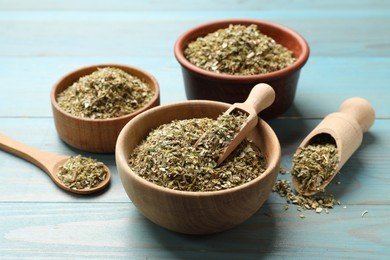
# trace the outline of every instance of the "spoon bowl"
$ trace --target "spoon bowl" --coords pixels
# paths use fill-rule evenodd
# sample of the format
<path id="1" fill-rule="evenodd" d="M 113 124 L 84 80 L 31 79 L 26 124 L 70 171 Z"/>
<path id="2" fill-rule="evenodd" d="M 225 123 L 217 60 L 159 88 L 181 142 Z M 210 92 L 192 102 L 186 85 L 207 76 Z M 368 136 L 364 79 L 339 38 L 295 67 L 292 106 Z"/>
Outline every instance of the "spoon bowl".
<path id="1" fill-rule="evenodd" d="M 106 172 L 106 178 L 96 186 L 92 188 L 84 189 L 73 189 L 67 186 L 58 178 L 58 174 L 60 166 L 64 164 L 71 156 L 53 154 L 30 147 L 0 133 L 0 149 L 15 155 L 24 159 L 34 164 L 46 172 L 56 185 L 62 189 L 69 192 L 80 194 L 88 194 L 96 192 L 101 190 L 106 187 L 110 180 L 111 174 L 107 166 L 103 165 Z"/>

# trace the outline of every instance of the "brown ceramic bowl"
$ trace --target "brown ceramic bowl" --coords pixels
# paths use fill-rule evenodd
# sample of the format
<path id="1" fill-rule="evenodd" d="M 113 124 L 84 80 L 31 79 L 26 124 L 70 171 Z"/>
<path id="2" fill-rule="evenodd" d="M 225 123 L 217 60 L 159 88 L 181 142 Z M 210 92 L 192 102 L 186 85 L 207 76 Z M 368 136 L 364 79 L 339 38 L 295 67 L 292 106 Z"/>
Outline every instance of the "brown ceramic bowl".
<path id="1" fill-rule="evenodd" d="M 201 99 L 221 101 L 230 103 L 241 102 L 245 100 L 253 86 L 259 83 L 266 83 L 270 85 L 274 88 L 276 95 L 275 102 L 268 108 L 262 112 L 262 118 L 267 119 L 275 118 L 285 112 L 292 104 L 295 96 L 300 70 L 309 58 L 309 46 L 303 37 L 296 32 L 284 26 L 269 21 L 253 20 L 243 20 L 225 20 L 210 22 L 191 29 L 180 36 L 176 42 L 174 49 L 175 56 L 182 68 L 182 72 L 184 81 L 186 94 L 188 99 Z M 259 30 L 293 52 L 296 59 L 294 63 L 283 69 L 271 73 L 245 76 L 221 74 L 202 69 L 190 63 L 185 57 L 183 53 L 189 43 L 208 34 L 223 28 L 227 28 L 230 24 L 238 24 L 245 25 L 256 24 Z"/>
<path id="2" fill-rule="evenodd" d="M 154 108 L 147 111 L 137 116 L 125 126 L 118 137 L 115 155 L 117 167 L 122 183 L 129 197 L 133 203 L 146 218 L 163 227 L 177 232 L 189 234 L 204 234 L 213 233 L 229 229 L 243 222 L 253 215 L 262 205 L 268 197 L 276 180 L 280 164 L 281 152 L 279 141 L 270 126 L 261 119 L 255 129 L 251 132 L 250 137 L 262 151 L 266 158 L 267 168 L 263 174 L 255 179 L 243 185 L 224 190 L 203 192 L 179 191 L 159 186 L 144 179 L 130 169 L 128 165 L 128 160 L 134 148 L 144 140 L 151 130 L 163 124 L 169 123 L 173 120 L 178 120 L 207 117 L 215 118 L 229 108 L 229 104 L 220 102 L 203 100 L 205 101 L 192 101 L 180 102 Z"/>
<path id="3" fill-rule="evenodd" d="M 158 83 L 154 77 L 148 73 L 139 69 L 124 65 L 106 64 L 96 65 L 81 68 L 70 73 L 62 77 L 59 81 L 55 83 L 51 91 L 51 101 L 55 124 L 58 134 L 64 142 L 78 149 L 90 152 L 99 153 L 113 153 L 115 150 L 115 146 L 118 135 L 127 122 L 137 115 L 151 108 L 159 105 L 160 101 L 160 91 Z M 93 119 L 77 117 L 63 110 L 57 103 L 57 96 L 81 77 L 91 74 L 99 68 L 112 67 L 121 69 L 126 72 L 142 79 L 151 87 L 154 92 L 154 96 L 150 102 L 142 108 L 130 114 L 110 119 Z"/>

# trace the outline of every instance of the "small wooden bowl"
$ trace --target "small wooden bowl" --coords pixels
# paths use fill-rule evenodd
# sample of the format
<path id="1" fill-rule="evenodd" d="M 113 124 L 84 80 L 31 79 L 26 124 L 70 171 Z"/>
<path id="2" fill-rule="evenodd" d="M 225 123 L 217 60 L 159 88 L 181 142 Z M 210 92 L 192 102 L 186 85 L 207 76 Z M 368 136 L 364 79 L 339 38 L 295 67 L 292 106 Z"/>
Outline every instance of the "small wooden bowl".
<path id="1" fill-rule="evenodd" d="M 152 75 L 146 72 L 136 68 L 124 65 L 110 64 L 103 64 L 101 65 L 95 65 L 81 68 L 70 73 L 64 76 L 54 84 L 50 94 L 53 114 L 56 128 L 59 135 L 64 142 L 78 149 L 90 152 L 99 153 L 113 153 L 115 149 L 116 140 L 122 128 L 133 118 L 137 115 L 147 110 L 160 104 L 160 91 L 158 83 Z M 57 103 L 57 96 L 81 77 L 91 74 L 99 68 L 112 67 L 121 69 L 126 72 L 142 79 L 153 89 L 154 95 L 149 103 L 142 108 L 130 114 L 110 119 L 93 119 L 77 117 L 70 114 L 63 110 Z"/>
<path id="2" fill-rule="evenodd" d="M 284 26 L 268 21 L 243 19 L 239 20 L 232 20 L 223 20 L 206 23 L 193 28 L 182 34 L 177 40 L 174 47 L 174 54 L 181 66 L 185 87 L 186 94 L 188 99 L 202 99 L 219 101 L 231 103 L 242 102 L 245 100 L 253 86 L 259 83 L 266 83 L 272 86 L 276 95 L 275 102 L 268 108 L 262 112 L 262 119 L 272 119 L 284 113 L 292 104 L 295 96 L 300 70 L 309 58 L 309 46 L 303 37 L 296 32 Z M 194 65 L 187 60 L 183 53 L 189 44 L 198 38 L 223 28 L 227 28 L 231 24 L 237 24 L 246 25 L 255 24 L 262 33 L 272 38 L 278 43 L 292 51 L 296 59 L 294 63 L 283 69 L 271 73 L 245 76 L 235 75 L 221 74 L 205 70 Z"/>
<path id="3" fill-rule="evenodd" d="M 158 225 L 177 232 L 189 234 L 204 234 L 213 233 L 229 229 L 245 221 L 259 209 L 267 198 L 277 177 L 280 163 L 281 151 L 279 142 L 274 132 L 265 121 L 260 119 L 258 124 L 249 137 L 254 140 L 265 156 L 267 165 L 266 171 L 259 177 L 245 184 L 229 189 L 219 191 L 197 192 L 178 191 L 156 185 L 144 179 L 130 169 L 128 165 L 128 160 L 134 148 L 144 140 L 151 130 L 163 124 L 169 123 L 176 119 L 178 120 L 207 117 L 215 119 L 231 106 L 226 103 L 211 101 L 186 101 L 153 108 L 137 116 L 125 126 L 118 137 L 116 149 L 116 164 L 123 185 L 130 199 L 145 217 Z"/>

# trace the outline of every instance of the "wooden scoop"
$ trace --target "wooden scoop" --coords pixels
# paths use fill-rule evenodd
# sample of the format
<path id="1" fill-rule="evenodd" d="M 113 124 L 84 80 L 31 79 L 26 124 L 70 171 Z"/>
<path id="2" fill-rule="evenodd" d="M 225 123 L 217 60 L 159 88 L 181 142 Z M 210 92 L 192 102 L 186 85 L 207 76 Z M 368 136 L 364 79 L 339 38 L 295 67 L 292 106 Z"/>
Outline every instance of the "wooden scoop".
<path id="1" fill-rule="evenodd" d="M 275 93 L 272 87 L 264 83 L 260 83 L 253 87 L 247 99 L 244 103 L 235 103 L 223 114 L 229 114 L 236 110 L 246 113 L 248 116 L 245 123 L 242 126 L 240 131 L 236 135 L 229 145 L 225 147 L 219 158 L 216 165 L 220 165 L 230 154 L 242 141 L 251 131 L 258 123 L 258 113 L 271 105 L 274 101 L 275 97 Z M 204 133 L 199 139 L 196 143 L 195 148 L 200 142 L 208 133 Z"/>
<path id="2" fill-rule="evenodd" d="M 339 112 L 332 113 L 325 117 L 319 124 L 303 141 L 300 145 L 300 147 L 306 147 L 315 136 L 322 134 L 328 134 L 335 140 L 338 154 L 339 162 L 337 168 L 330 178 L 324 180 L 322 185 L 315 191 L 305 191 L 299 189 L 299 182 L 295 176 L 292 176 L 292 182 L 296 191 L 301 194 L 307 196 L 313 195 L 324 190 L 324 189 L 333 179 L 346 162 L 362 143 L 363 135 L 373 125 L 375 118 L 375 111 L 369 102 L 362 98 L 354 97 L 343 102 L 339 109 Z"/>
<path id="3" fill-rule="evenodd" d="M 103 189 L 109 182 L 111 174 L 107 166 L 105 164 L 104 166 L 107 173 L 106 178 L 95 187 L 88 189 L 73 189 L 66 186 L 57 176 L 60 166 L 64 164 L 71 156 L 58 155 L 38 150 L 23 144 L 4 135 L 0 133 L 0 148 L 8 152 L 24 159 L 34 164 L 46 172 L 57 185 L 64 190 L 74 193 L 81 194 L 87 194 L 96 192 Z"/>

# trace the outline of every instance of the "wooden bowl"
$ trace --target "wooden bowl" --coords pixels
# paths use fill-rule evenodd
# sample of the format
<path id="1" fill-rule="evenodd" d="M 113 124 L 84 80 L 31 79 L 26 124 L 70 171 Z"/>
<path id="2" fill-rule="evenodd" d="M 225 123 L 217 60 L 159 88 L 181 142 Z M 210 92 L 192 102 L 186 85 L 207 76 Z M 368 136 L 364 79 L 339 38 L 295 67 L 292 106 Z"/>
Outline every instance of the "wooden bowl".
<path id="1" fill-rule="evenodd" d="M 274 88 L 276 95 L 275 102 L 268 108 L 262 112 L 262 118 L 267 119 L 275 118 L 285 112 L 292 104 L 295 96 L 300 70 L 309 58 L 309 46 L 303 37 L 296 32 L 284 26 L 268 21 L 243 19 L 245 20 L 224 20 L 211 22 L 203 24 L 189 30 L 181 35 L 177 40 L 174 47 L 174 54 L 181 66 L 185 87 L 186 94 L 188 99 L 196 99 L 221 101 L 230 103 L 241 102 L 245 100 L 253 86 L 259 83 L 266 83 L 270 85 Z M 272 38 L 278 43 L 292 51 L 296 59 L 294 63 L 283 69 L 271 73 L 245 76 L 235 75 L 221 74 L 205 70 L 194 65 L 188 61 L 183 52 L 192 41 L 223 28 L 227 28 L 231 24 L 238 24 L 245 25 L 256 24 L 259 30 L 264 34 Z"/>
<path id="2" fill-rule="evenodd" d="M 158 83 L 154 77 L 148 73 L 139 69 L 125 65 L 109 64 L 104 64 L 100 65 L 95 65 L 81 68 L 70 73 L 64 76 L 54 84 L 50 94 L 53 114 L 56 128 L 59 135 L 64 142 L 78 149 L 90 152 L 99 153 L 113 153 L 115 149 L 116 140 L 122 128 L 135 116 L 147 110 L 160 104 L 160 91 Z M 77 117 L 63 110 L 57 103 L 57 96 L 81 77 L 91 74 L 99 68 L 112 67 L 121 69 L 126 72 L 142 79 L 153 89 L 154 95 L 149 103 L 140 109 L 130 114 L 119 117 L 108 119 L 93 119 Z"/>
<path id="3" fill-rule="evenodd" d="M 266 158 L 267 168 L 263 174 L 250 182 L 233 188 L 219 191 L 197 192 L 172 190 L 152 183 L 144 179 L 130 169 L 128 165 L 128 160 L 134 148 L 145 139 L 152 129 L 176 119 L 179 120 L 204 117 L 215 118 L 229 108 L 230 104 L 213 101 L 186 101 L 153 108 L 137 116 L 125 126 L 118 137 L 116 149 L 116 164 L 123 185 L 129 197 L 133 203 L 146 218 L 163 227 L 177 232 L 189 234 L 204 234 L 213 233 L 229 229 L 243 222 L 253 215 L 263 204 L 271 191 L 279 170 L 281 151 L 279 142 L 275 134 L 266 122 L 260 119 L 255 129 L 251 132 L 250 137 L 262 151 Z"/>

